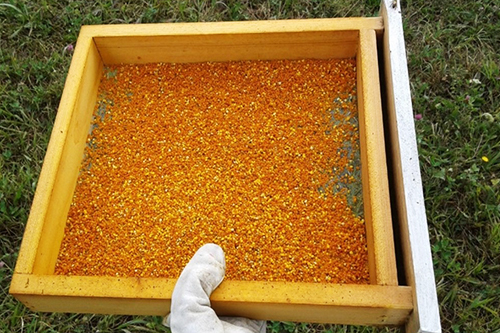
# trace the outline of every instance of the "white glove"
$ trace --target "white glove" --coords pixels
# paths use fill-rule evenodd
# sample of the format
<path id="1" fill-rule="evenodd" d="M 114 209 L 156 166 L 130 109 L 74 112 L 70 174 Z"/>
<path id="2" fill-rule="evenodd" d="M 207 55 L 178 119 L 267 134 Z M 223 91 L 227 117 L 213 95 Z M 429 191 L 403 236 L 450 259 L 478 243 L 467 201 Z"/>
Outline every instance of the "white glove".
<path id="1" fill-rule="evenodd" d="M 176 284 L 172 295 L 171 308 L 171 312 L 166 319 L 165 325 L 171 328 L 172 333 L 266 333 L 266 322 L 244 318 L 234 317 L 225 317 L 219 318 L 211 306 L 209 297 L 222 281 L 225 274 L 225 254 L 221 247 L 215 244 L 206 244 L 199 249 L 184 269 L 179 278 Z"/>

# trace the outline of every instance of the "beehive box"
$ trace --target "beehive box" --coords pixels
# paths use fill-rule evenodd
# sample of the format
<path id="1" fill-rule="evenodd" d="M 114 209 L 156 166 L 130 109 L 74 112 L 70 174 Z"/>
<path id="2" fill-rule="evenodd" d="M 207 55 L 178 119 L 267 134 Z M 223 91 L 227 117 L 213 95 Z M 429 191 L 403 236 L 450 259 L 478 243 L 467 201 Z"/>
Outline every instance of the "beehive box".
<path id="1" fill-rule="evenodd" d="M 67 276 L 54 274 L 55 267 L 92 117 L 100 78 L 106 65 L 166 62 L 213 62 L 247 60 L 355 58 L 357 63 L 357 86 L 364 210 L 367 238 L 370 285 L 285 282 L 225 281 L 211 297 L 213 307 L 220 315 L 243 316 L 257 319 L 371 325 L 407 325 L 411 331 L 424 327 L 426 312 L 435 316 L 436 308 L 432 277 L 419 277 L 415 268 L 421 260 L 425 269 L 429 269 L 428 242 L 421 234 L 424 226 L 411 226 L 411 204 L 407 201 L 408 186 L 405 182 L 407 172 L 402 157 L 405 153 L 400 150 L 401 140 L 407 140 L 397 123 L 402 116 L 398 112 L 398 101 L 393 89 L 396 62 L 391 57 L 391 37 L 386 26 L 393 16 L 398 25 L 399 17 L 389 11 L 397 9 L 382 3 L 384 17 L 246 22 L 101 26 L 82 26 L 71 65 L 33 203 L 12 282 L 10 292 L 33 311 L 155 315 L 166 315 L 169 311 L 175 279 L 96 276 Z M 391 154 L 394 161 L 390 166 L 397 176 L 388 177 L 382 101 L 380 62 L 385 64 L 385 87 L 387 95 L 387 113 Z M 393 215 L 397 219 L 399 234 L 407 283 L 398 282 L 396 255 L 393 236 Z M 423 250 L 414 244 L 416 235 L 424 238 Z M 391 210 L 389 179 L 396 198 Z M 429 325 L 431 333 L 437 325 L 434 317 Z M 413 150 L 408 159 L 419 159 Z M 414 255 L 421 250 L 422 256 Z"/>

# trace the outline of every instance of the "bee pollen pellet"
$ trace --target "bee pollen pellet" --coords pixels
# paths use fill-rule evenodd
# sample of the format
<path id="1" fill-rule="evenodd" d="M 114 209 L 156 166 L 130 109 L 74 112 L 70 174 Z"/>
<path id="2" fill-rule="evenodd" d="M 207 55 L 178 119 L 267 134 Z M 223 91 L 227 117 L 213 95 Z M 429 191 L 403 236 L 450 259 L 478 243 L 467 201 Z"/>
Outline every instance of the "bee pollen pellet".
<path id="1" fill-rule="evenodd" d="M 69 213 L 55 273 L 68 275 L 157 277 L 176 278 L 197 249 L 207 242 L 217 243 L 225 250 L 227 263 L 226 279 L 241 280 L 346 283 L 369 283 L 365 227 L 362 214 L 356 98 L 355 59 L 324 60 L 286 60 L 183 64 L 165 63 L 106 67 L 100 83 L 99 95 L 80 173 Z"/>

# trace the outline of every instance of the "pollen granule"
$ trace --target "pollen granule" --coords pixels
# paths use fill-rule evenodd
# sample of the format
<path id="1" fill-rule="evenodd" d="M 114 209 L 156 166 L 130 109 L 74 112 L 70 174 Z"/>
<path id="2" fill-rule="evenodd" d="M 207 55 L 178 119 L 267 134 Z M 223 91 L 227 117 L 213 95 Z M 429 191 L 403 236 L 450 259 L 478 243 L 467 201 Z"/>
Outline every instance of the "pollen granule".
<path id="1" fill-rule="evenodd" d="M 356 95 L 356 68 L 354 59 L 337 60 L 251 61 L 216 63 L 123 65 L 106 67 L 102 76 L 92 124 L 55 271 L 56 274 L 77 275 L 177 278 L 196 250 L 205 243 L 217 243 L 226 251 L 227 279 L 264 281 L 368 283 L 367 245 L 362 210 Z"/>

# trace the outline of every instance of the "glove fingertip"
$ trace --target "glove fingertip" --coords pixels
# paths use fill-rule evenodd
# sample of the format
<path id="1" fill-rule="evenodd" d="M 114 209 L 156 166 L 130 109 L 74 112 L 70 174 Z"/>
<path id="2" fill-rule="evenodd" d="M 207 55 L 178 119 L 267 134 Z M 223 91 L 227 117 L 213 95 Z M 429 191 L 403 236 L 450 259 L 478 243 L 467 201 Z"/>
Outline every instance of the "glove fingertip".
<path id="1" fill-rule="evenodd" d="M 170 314 L 168 314 L 168 315 L 164 317 L 162 321 L 162 325 L 169 328 L 171 327 L 170 322 Z"/>

